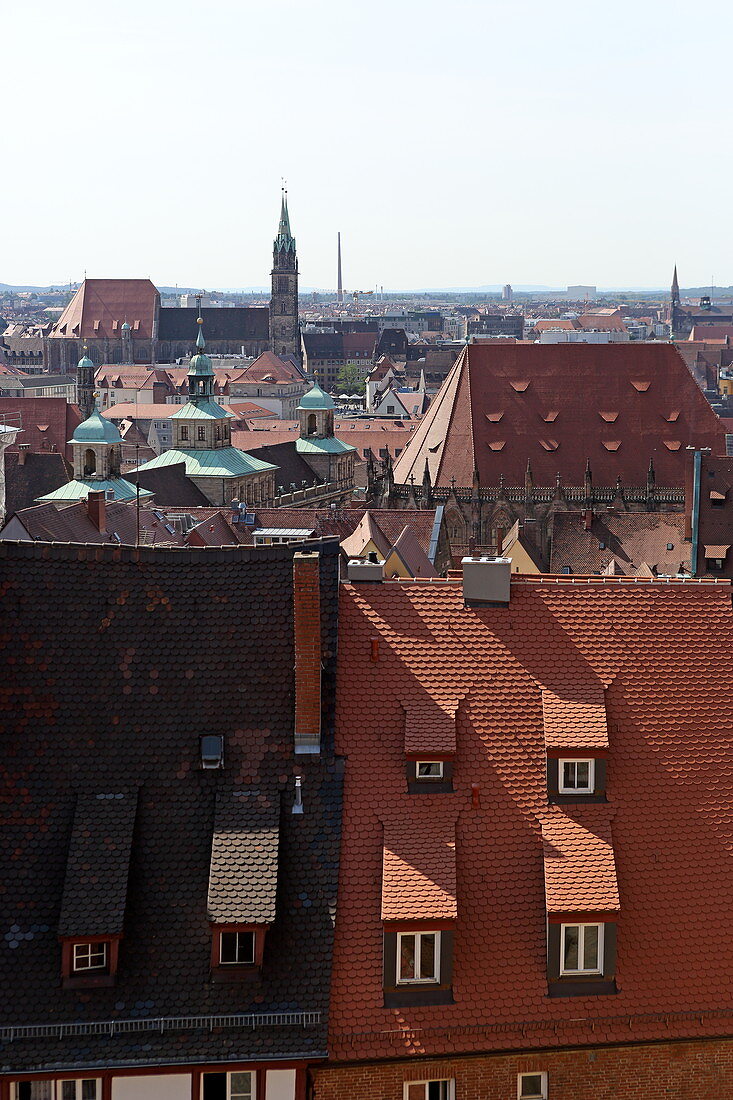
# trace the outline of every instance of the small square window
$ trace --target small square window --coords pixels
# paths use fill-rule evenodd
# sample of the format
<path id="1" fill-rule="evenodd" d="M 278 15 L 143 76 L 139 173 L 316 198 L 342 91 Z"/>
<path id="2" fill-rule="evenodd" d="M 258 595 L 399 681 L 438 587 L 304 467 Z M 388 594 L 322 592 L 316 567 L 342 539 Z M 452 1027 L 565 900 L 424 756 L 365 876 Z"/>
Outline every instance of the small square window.
<path id="1" fill-rule="evenodd" d="M 594 790 L 595 761 L 591 759 L 560 759 L 559 764 L 559 793 L 564 794 L 591 794 Z"/>
<path id="2" fill-rule="evenodd" d="M 440 967 L 440 932 L 435 932 L 425 933 L 397 933 L 397 984 L 405 984 L 438 983 Z"/>
<path id="3" fill-rule="evenodd" d="M 94 971 L 106 971 L 108 964 L 108 943 L 103 941 L 94 943 L 78 943 L 73 945 L 72 969 L 74 973 Z"/>
<path id="4" fill-rule="evenodd" d="M 674 548 L 674 544 L 670 543 L 667 543 L 666 546 L 667 551 L 672 551 Z"/>
<path id="5" fill-rule="evenodd" d="M 255 1086 L 255 1073 L 250 1071 L 235 1071 L 237 1072 L 203 1073 L 202 1082 L 201 1100 L 255 1100 L 256 1091 Z"/>
<path id="6" fill-rule="evenodd" d="M 519 1073 L 517 1080 L 517 1100 L 547 1100 L 548 1096 L 548 1076 L 546 1072 L 532 1072 L 528 1073 Z"/>
<path id="7" fill-rule="evenodd" d="M 219 960 L 221 965 L 253 965 L 255 958 L 255 939 L 254 932 L 222 932 L 220 936 L 220 945 Z"/>
<path id="8" fill-rule="evenodd" d="M 416 779 L 431 778 L 443 778 L 443 761 L 418 761 L 416 764 Z"/>
<path id="9" fill-rule="evenodd" d="M 603 924 L 568 924 L 561 926 L 561 975 L 601 974 L 603 970 Z"/>

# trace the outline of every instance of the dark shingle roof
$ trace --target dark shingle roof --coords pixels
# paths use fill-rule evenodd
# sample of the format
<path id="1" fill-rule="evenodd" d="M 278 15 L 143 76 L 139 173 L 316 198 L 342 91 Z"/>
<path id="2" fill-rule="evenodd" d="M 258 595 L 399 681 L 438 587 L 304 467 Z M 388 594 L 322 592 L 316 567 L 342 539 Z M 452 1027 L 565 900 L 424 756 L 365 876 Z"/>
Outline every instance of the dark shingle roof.
<path id="1" fill-rule="evenodd" d="M 56 490 L 69 481 L 69 468 L 62 454 L 57 452 L 45 453 L 26 453 L 24 461 L 21 465 L 19 453 L 6 452 L 4 456 L 6 487 L 6 515 L 9 516 L 18 511 L 33 506 L 37 499 Z"/>
<path id="2" fill-rule="evenodd" d="M 58 929 L 59 936 L 120 935 L 123 929 L 131 847 L 137 801 L 137 791 L 116 791 L 82 794 L 77 801 L 66 872 Z"/>
<path id="3" fill-rule="evenodd" d="M 267 307 L 236 307 L 224 309 L 212 307 L 203 307 L 201 313 L 204 324 L 204 330 L 207 341 L 225 340 L 256 339 L 267 340 L 269 336 L 269 311 Z M 196 320 L 198 313 L 196 308 L 184 308 L 162 307 L 159 314 L 159 340 L 191 340 L 192 348 L 196 337 Z"/>
<path id="4" fill-rule="evenodd" d="M 271 924 L 275 918 L 275 903 L 277 883 L 280 794 L 276 789 L 265 791 L 260 789 L 219 791 L 217 798 L 209 880 L 208 913 L 211 922 L 223 924 Z"/>
<path id="5" fill-rule="evenodd" d="M 306 1056 L 324 1052 L 340 832 L 341 767 L 332 754 L 333 699 L 339 547 L 335 540 L 321 545 L 321 636 L 323 660 L 324 738 L 321 757 L 293 757 L 294 665 L 292 548 L 171 549 L 0 543 L 3 607 L 0 619 L 0 725 L 4 766 L 0 774 L 0 928 L 16 930 L 11 941 L 0 936 L 0 1025 L 134 1020 L 141 1025 L 158 1018 L 246 1013 L 317 1012 L 320 1024 L 163 1030 L 0 1042 L 0 1063 L 9 1071 L 113 1065 L 140 1065 Z M 58 929 L 77 792 L 107 793 L 139 788 L 119 970 L 114 988 L 96 988 L 84 996 L 62 988 Z M 282 800 L 276 916 L 265 938 L 263 968 L 244 983 L 211 983 L 207 895 L 217 791 L 228 788 L 277 792 Z M 203 732 L 225 738 L 224 769 L 201 771 L 199 737 Z M 291 815 L 295 774 L 303 776 L 305 813 Z"/>

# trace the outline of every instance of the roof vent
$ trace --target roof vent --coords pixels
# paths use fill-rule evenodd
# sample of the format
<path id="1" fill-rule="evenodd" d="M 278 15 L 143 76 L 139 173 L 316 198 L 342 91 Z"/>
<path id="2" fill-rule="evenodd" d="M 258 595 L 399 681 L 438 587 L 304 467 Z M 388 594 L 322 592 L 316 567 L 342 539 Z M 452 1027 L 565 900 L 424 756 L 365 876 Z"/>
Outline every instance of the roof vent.
<path id="1" fill-rule="evenodd" d="M 200 738 L 201 767 L 205 770 L 210 770 L 223 768 L 224 758 L 224 752 L 223 737 L 220 735 L 205 735 Z"/>
<path id="2" fill-rule="evenodd" d="M 463 580 L 463 591 L 465 602 L 470 605 L 508 606 L 510 598 L 511 559 L 502 557 L 479 556 L 462 558 Z"/>
<path id="3" fill-rule="evenodd" d="M 370 560 L 356 559 L 349 560 L 347 568 L 347 574 L 349 582 L 371 582 L 380 583 L 384 578 L 384 561 L 375 560 L 371 560 L 372 556 L 370 554 Z"/>

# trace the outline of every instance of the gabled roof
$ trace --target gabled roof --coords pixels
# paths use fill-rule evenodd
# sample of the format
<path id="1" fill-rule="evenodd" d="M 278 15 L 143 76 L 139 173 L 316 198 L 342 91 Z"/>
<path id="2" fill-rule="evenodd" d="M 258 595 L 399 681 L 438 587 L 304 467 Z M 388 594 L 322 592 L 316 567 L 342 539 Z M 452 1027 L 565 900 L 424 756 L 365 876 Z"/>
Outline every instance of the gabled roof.
<path id="1" fill-rule="evenodd" d="M 625 485 L 644 486 L 649 462 L 652 457 L 659 486 L 682 486 L 688 445 L 712 447 L 713 454 L 725 454 L 724 429 L 672 344 L 629 344 L 597 345 L 467 345 L 394 468 L 395 483 L 407 484 L 411 475 L 421 483 L 427 458 L 433 486 L 448 487 L 453 476 L 460 487 L 471 486 L 474 468 L 478 469 L 480 486 L 497 486 L 502 475 L 507 486 L 523 485 L 528 459 L 537 486 L 554 486 L 558 471 L 565 485 L 582 485 L 585 467 L 589 459 L 595 486 L 613 486 L 620 475 Z M 616 419 L 604 431 L 600 413 L 618 412 Z M 550 424 L 546 419 L 549 411 L 558 413 Z M 673 423 L 669 419 L 672 409 L 680 414 Z"/>
<path id="2" fill-rule="evenodd" d="M 290 358 L 282 358 L 270 351 L 265 351 L 231 380 L 237 383 L 253 383 L 264 382 L 289 384 L 296 383 L 305 383 L 304 375 Z"/>
<path id="3" fill-rule="evenodd" d="M 156 313 L 159 307 L 159 292 L 149 279 L 85 279 L 52 328 L 49 338 L 102 339 L 121 340 L 121 326 L 127 320 L 131 326 L 133 339 L 152 339 L 154 330 Z"/>
<path id="4" fill-rule="evenodd" d="M 74 431 L 83 419 L 76 405 L 70 403 L 63 397 L 25 397 L 21 399 L 15 398 L 0 398 L 0 420 L 4 415 L 12 418 L 12 423 L 19 423 L 22 429 L 10 451 L 17 451 L 20 444 L 28 444 L 31 451 L 40 453 L 56 451 L 71 459 L 73 451 L 67 441 L 71 439 Z"/>
<path id="5" fill-rule="evenodd" d="M 138 520 L 136 505 L 130 501 L 105 501 L 106 525 L 102 532 L 88 516 L 87 501 L 81 500 L 68 506 L 57 509 L 52 503 L 37 504 L 23 509 L 16 513 L 16 518 L 22 525 L 31 539 L 39 542 L 137 545 Z M 183 542 L 182 536 L 166 527 L 166 516 L 144 502 L 140 509 L 139 521 L 140 543 L 146 545 L 177 545 Z"/>
<path id="6" fill-rule="evenodd" d="M 385 558 L 391 547 L 391 542 L 384 534 L 371 510 L 367 509 L 353 532 L 341 542 L 342 550 L 347 557 L 361 557 L 369 543 L 373 543 L 378 553 Z"/>
<path id="7" fill-rule="evenodd" d="M 222 447 L 214 449 L 186 450 L 169 449 L 148 462 L 139 467 L 140 471 L 146 471 L 177 464 L 184 463 L 188 477 L 233 477 L 275 469 L 273 465 L 234 447 Z"/>

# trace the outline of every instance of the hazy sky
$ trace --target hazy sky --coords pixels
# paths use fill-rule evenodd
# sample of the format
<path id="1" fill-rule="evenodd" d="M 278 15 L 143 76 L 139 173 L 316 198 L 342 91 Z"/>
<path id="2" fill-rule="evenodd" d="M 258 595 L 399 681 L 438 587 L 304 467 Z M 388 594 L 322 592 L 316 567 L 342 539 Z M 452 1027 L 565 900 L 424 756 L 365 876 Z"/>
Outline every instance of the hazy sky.
<path id="1" fill-rule="evenodd" d="M 555 0 L 206 0 L 14 0 L 0 14 L 3 157 L 0 166 L 0 282 L 41 284 L 83 277 L 150 276 L 156 283 L 216 287 L 260 285 L 268 280 L 281 177 L 287 177 L 303 285 L 335 286 L 336 230 L 342 231 L 347 289 L 469 286 L 494 283 L 668 285 L 675 260 L 682 285 L 733 283 L 730 49 L 732 0 L 708 0 L 702 7 L 671 0 Z"/>

